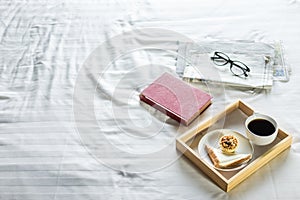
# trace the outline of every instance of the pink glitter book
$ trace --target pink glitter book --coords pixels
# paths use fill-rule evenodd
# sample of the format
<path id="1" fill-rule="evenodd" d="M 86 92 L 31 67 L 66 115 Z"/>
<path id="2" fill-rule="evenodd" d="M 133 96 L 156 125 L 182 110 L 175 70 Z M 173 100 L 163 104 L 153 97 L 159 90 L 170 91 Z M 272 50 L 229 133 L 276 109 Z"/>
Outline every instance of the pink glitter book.
<path id="1" fill-rule="evenodd" d="M 211 104 L 212 96 L 205 92 L 197 88 L 193 87 L 181 80 L 168 73 L 164 73 L 157 79 L 140 93 L 140 100 L 146 103 L 164 113 L 173 119 L 187 126 Z"/>

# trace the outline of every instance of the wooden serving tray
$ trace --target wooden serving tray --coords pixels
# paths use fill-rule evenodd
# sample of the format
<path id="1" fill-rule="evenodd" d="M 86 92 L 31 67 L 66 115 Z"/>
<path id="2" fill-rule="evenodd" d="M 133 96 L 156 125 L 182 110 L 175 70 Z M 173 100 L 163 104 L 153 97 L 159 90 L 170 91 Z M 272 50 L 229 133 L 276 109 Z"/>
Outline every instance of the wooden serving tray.
<path id="1" fill-rule="evenodd" d="M 244 180 L 263 166 L 282 152 L 291 146 L 292 141 L 292 137 L 281 129 L 279 128 L 277 137 L 273 143 L 265 146 L 258 146 L 254 145 L 254 153 L 251 161 L 243 168 L 239 170 L 227 172 L 217 170 L 210 164 L 200 157 L 198 150 L 198 144 L 201 138 L 209 131 L 214 130 L 214 125 L 220 122 L 220 121 L 224 123 L 222 128 L 227 128 L 235 130 L 246 136 L 244 124 L 247 117 L 253 114 L 254 110 L 240 100 L 238 101 L 230 105 L 222 112 L 203 123 L 194 130 L 186 133 L 180 136 L 176 139 L 176 148 L 192 161 L 195 164 L 208 176 L 222 189 L 227 192 L 235 187 Z"/>

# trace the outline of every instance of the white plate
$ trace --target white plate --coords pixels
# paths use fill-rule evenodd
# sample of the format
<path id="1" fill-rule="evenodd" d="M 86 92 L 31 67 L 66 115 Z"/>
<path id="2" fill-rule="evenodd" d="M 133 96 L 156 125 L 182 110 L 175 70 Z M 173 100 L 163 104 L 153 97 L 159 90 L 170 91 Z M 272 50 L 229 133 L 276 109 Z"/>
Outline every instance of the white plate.
<path id="1" fill-rule="evenodd" d="M 219 149 L 219 142 L 220 138 L 224 135 L 230 135 L 228 134 L 235 136 L 238 140 L 239 143 L 237 148 L 235 152 L 237 153 L 246 154 L 253 154 L 253 147 L 248 138 L 237 132 L 229 129 L 217 129 L 219 130 L 214 130 L 204 135 L 201 139 L 198 145 L 198 151 L 200 155 L 201 158 L 213 167 L 219 170 L 224 171 L 232 171 L 240 169 L 246 166 L 249 161 L 238 166 L 233 168 L 225 168 L 227 169 L 222 168 L 218 168 L 214 166 L 208 155 L 206 149 L 205 151 L 205 146 L 206 144 L 212 147 Z"/>

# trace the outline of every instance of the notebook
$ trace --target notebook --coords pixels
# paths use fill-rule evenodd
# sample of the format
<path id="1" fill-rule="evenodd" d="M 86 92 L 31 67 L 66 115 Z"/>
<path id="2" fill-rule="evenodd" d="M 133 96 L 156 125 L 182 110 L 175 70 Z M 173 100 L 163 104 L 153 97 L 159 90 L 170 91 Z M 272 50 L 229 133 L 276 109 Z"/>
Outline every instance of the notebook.
<path id="1" fill-rule="evenodd" d="M 167 72 L 162 75 L 146 88 L 143 90 L 139 96 L 141 101 L 142 101 L 162 112 L 173 119 L 187 126 L 211 104 L 212 96 L 205 92 L 197 88 L 191 86 L 185 82 L 180 79 L 175 77 Z"/>

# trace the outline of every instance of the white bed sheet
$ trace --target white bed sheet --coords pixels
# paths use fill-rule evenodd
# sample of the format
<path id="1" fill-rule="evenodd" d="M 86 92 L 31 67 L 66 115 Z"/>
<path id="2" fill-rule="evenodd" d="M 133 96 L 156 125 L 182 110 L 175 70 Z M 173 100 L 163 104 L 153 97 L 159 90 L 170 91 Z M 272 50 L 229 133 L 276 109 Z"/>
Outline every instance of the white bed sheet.
<path id="1" fill-rule="evenodd" d="M 105 1 L 14 1 L 2 0 L 0 4 L 0 199 L 143 199 L 295 199 L 299 199 L 300 169 L 299 123 L 300 119 L 300 69 L 299 45 L 300 41 L 300 2 L 296 0 L 254 1 L 148 1 L 144 0 L 130 1 L 121 0 Z M 276 118 L 280 126 L 293 136 L 293 143 L 290 149 L 286 151 L 250 177 L 229 193 L 224 192 L 190 162 L 176 151 L 174 141 L 176 136 L 188 130 L 169 120 L 165 123 L 162 115 L 156 112 L 151 114 L 139 103 L 137 95 L 142 88 L 162 72 L 167 71 L 175 74 L 176 60 L 174 54 L 159 49 L 131 51 L 116 58 L 104 69 L 100 69 L 102 52 L 98 50 L 103 43 L 125 32 L 145 28 L 155 28 L 172 31 L 195 41 L 209 39 L 270 41 L 281 40 L 285 47 L 285 54 L 293 70 L 289 82 L 275 82 L 271 91 L 247 91 L 230 88 L 207 88 L 214 97 L 213 104 L 190 128 L 221 110 L 226 105 L 238 99 L 242 99 L 258 110 Z M 165 34 L 151 40 L 173 50 L 177 49 Z M 89 89 L 96 89 L 92 100 L 84 96 L 76 95 L 76 86 Z M 84 66 L 89 64 L 94 68 L 90 71 L 84 71 L 85 79 L 81 81 L 77 79 Z M 79 115 L 85 112 L 85 108 L 93 110 L 97 124 L 93 123 L 88 115 Z M 147 46 L 143 39 L 137 38 L 129 41 L 140 46 Z M 152 36 L 144 32 L 146 38 Z M 86 102 L 93 102 L 94 106 Z M 150 124 L 154 126 L 146 128 Z"/>

